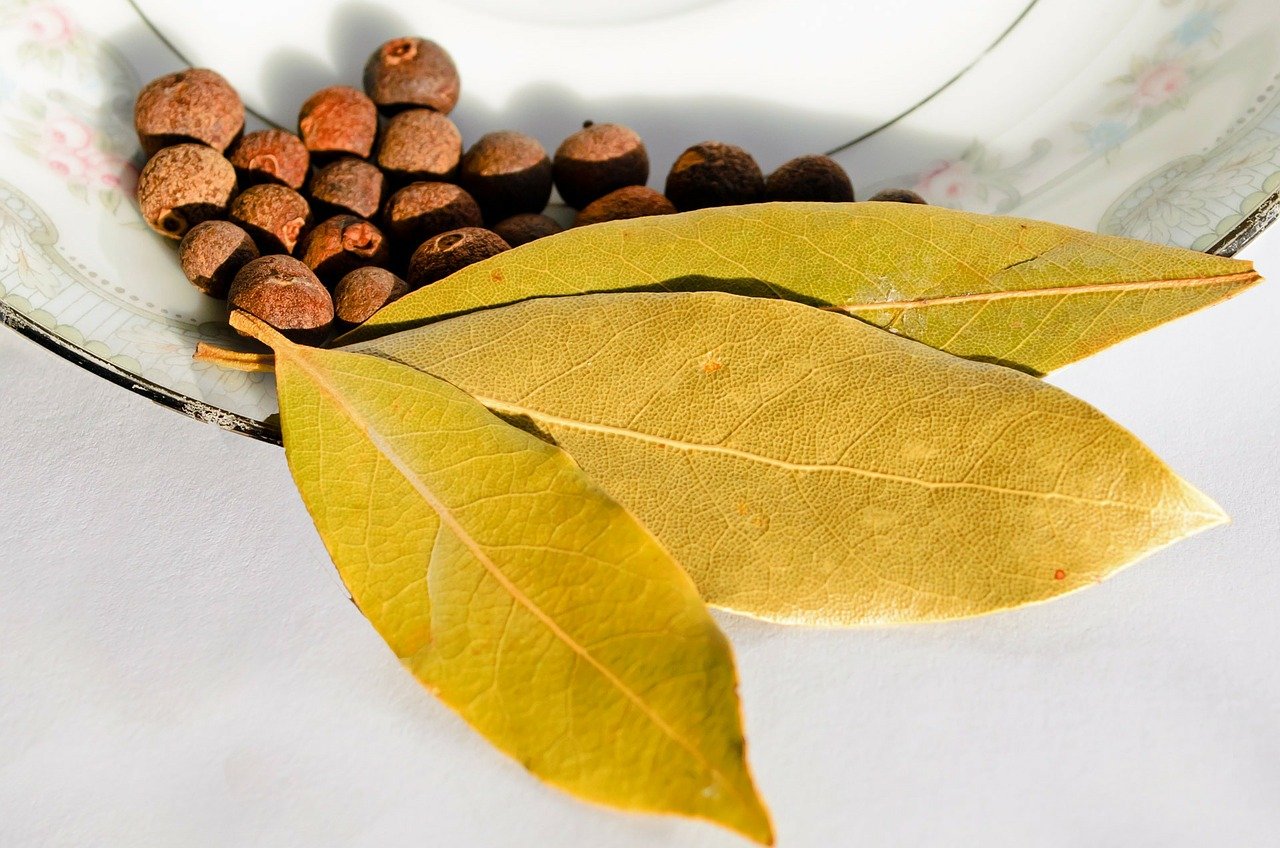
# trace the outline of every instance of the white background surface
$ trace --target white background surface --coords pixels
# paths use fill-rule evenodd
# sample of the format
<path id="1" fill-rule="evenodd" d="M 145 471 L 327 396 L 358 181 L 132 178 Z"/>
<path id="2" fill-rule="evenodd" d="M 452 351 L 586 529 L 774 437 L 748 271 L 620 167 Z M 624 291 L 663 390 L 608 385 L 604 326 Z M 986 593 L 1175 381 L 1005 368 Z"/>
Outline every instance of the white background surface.
<path id="1" fill-rule="evenodd" d="M 180 417 L 88 374 L 7 330 L 0 329 L 0 841 L 2 846 L 565 846 L 734 846 L 747 844 L 706 824 L 604 812 L 544 788 L 486 745 L 414 682 L 348 601 L 290 482 L 281 451 Z M 1280 279 L 1064 370 L 1054 381 L 1098 406 L 1142 437 L 1178 471 L 1221 503 L 1236 521 L 1162 552 L 1094 589 L 1039 607 L 959 623 L 857 631 L 787 629 L 720 616 L 738 651 L 751 757 L 784 848 L 843 846 L 1275 846 L 1280 823 Z M 1280 278 L 1280 228 L 1247 250 L 1263 272 Z"/>

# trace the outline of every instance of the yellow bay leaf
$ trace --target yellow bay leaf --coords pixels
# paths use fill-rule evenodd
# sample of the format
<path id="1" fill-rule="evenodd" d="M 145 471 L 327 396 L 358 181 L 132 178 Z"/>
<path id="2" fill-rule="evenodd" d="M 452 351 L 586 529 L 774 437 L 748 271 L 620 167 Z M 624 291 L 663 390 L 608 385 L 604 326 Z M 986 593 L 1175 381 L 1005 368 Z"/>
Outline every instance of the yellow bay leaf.
<path id="1" fill-rule="evenodd" d="M 500 414 L 563 447 L 610 493 L 635 513 L 689 571 L 709 604 L 780 622 L 843 624 L 932 620 L 974 615 L 1048 599 L 1095 583 L 1145 554 L 1227 519 L 1215 504 L 1174 474 L 1136 438 L 1097 411 L 1053 386 L 1010 368 L 961 359 L 839 315 L 787 301 L 708 293 L 635 293 L 540 299 L 439 322 L 355 346 L 449 380 Z"/>

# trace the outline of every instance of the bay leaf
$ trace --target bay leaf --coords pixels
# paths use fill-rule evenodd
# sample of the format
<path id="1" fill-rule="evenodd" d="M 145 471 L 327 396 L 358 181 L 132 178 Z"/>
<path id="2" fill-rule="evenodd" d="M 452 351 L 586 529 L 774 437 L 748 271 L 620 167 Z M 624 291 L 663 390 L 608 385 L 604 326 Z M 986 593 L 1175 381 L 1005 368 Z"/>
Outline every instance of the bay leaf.
<path id="1" fill-rule="evenodd" d="M 784 298 L 840 311 L 959 356 L 1005 364 L 1036 374 L 1047 373 L 1138 333 L 1238 293 L 1260 279 L 1249 262 L 1015 218 L 983 215 L 915 204 L 867 203 L 776 203 L 714 209 L 601 224 L 541 239 L 474 265 L 396 301 L 341 341 L 350 343 L 461 314 L 536 297 L 611 291 L 723 291 L 745 295 Z"/>
<path id="2" fill-rule="evenodd" d="M 239 312 L 232 323 L 273 346 L 285 450 L 294 479 L 339 572 L 359 607 L 413 674 L 490 741 L 542 779 L 589 800 L 633 810 L 676 813 L 715 821 L 762 843 L 772 842 L 771 826 L 746 765 L 732 652 L 686 575 L 634 517 L 601 490 L 560 450 L 503 422 L 459 389 L 424 373 L 376 357 L 296 346 Z"/>
<path id="3" fill-rule="evenodd" d="M 634 293 L 539 299 L 443 321 L 354 346 L 447 379 L 510 420 L 561 446 L 612 495 L 633 511 L 686 568 L 710 605 L 778 622 L 836 625 L 951 619 L 1037 602 L 1092 585 L 1148 553 L 1227 519 L 1214 503 L 1175 475 L 1138 439 L 1083 402 L 1023 372 L 956 357 L 833 313 L 786 301 L 710 293 Z"/>

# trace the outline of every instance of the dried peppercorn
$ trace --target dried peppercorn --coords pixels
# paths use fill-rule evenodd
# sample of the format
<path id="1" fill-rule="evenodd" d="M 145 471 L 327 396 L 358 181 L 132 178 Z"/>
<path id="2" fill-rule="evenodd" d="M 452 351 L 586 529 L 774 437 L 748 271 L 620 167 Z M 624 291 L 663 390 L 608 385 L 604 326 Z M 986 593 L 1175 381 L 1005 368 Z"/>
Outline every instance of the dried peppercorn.
<path id="1" fill-rule="evenodd" d="M 179 239 L 192 227 L 204 221 L 225 216 L 238 187 L 234 167 L 218 151 L 202 144 L 189 143 L 165 147 L 149 160 L 139 175 L 136 195 L 143 217 L 154 230 L 170 238 Z"/>
<path id="2" fill-rule="evenodd" d="M 200 223 L 187 231 L 179 246 L 179 261 L 184 274 L 193 285 L 205 294 L 217 298 L 225 298 L 229 287 L 237 272 L 246 264 L 259 256 L 259 251 L 250 236 L 240 227 L 228 221 L 212 220 Z"/>
<path id="3" fill-rule="evenodd" d="M 347 213 L 366 218 L 374 218 L 381 207 L 385 183 L 383 172 L 372 163 L 353 157 L 345 157 L 332 162 L 316 170 L 309 185 L 309 193 L 317 213 L 326 215 Z"/>
<path id="4" fill-rule="evenodd" d="M 547 236 L 562 232 L 564 228 L 555 220 L 544 214 L 522 213 L 502 220 L 493 226 L 493 231 L 513 248 Z"/>
<path id="5" fill-rule="evenodd" d="M 896 188 L 891 189 L 885 189 L 878 192 L 870 198 L 871 201 L 884 202 L 895 202 L 904 203 L 923 204 L 927 205 L 927 201 L 920 195 L 914 191 L 908 189 Z"/>
<path id="6" fill-rule="evenodd" d="M 619 188 L 645 184 L 649 174 L 649 161 L 646 149 L 638 134 L 623 125 L 586 122 L 582 129 L 566 138 L 556 151 L 553 163 L 554 184 L 567 205 L 578 209 Z"/>
<path id="7" fill-rule="evenodd" d="M 450 230 L 469 227 L 479 227 L 482 223 L 481 210 L 471 195 L 457 185 L 439 182 L 415 182 L 401 189 L 390 197 L 383 214 L 383 225 L 396 243 L 411 250 L 428 237 Z"/>
<path id="8" fill-rule="evenodd" d="M 455 106 L 459 96 L 460 82 L 456 66 L 447 52 L 436 43 L 422 38 L 404 37 L 388 41 L 375 50 L 366 63 L 363 78 L 365 91 L 378 107 L 389 113 L 405 108 L 418 107 L 428 108 L 447 115 Z"/>
<path id="9" fill-rule="evenodd" d="M 230 209 L 230 219 L 245 229 L 254 239 L 264 254 L 279 253 L 291 253 L 311 222 L 309 204 L 299 193 L 285 186 L 274 184 L 261 184 L 247 189 L 237 196 Z"/>
<path id="10" fill-rule="evenodd" d="M 228 292 L 228 305 L 233 310 L 241 310 L 263 321 L 293 341 L 303 344 L 321 344 L 328 336 L 334 319 L 334 304 L 330 293 L 310 269 L 298 259 L 284 255 L 268 255 L 248 262 L 236 275 Z"/>
<path id="11" fill-rule="evenodd" d="M 277 129 L 265 129 L 246 134 L 231 146 L 227 154 L 229 160 L 236 169 L 241 185 L 247 186 L 264 182 L 276 182 L 296 190 L 301 188 L 306 180 L 310 164 L 310 154 L 300 139 L 292 133 Z"/>
<path id="12" fill-rule="evenodd" d="M 552 184 L 552 169 L 551 162 L 541 144 L 530 136 L 512 131 L 500 131 L 484 135 L 469 148 L 460 164 L 458 181 L 479 204 L 487 221 L 495 222 L 519 213 L 540 212 L 549 200 Z"/>
<path id="13" fill-rule="evenodd" d="M 149 158 L 162 148 L 183 143 L 200 143 L 222 153 L 241 133 L 244 126 L 244 107 L 237 92 L 222 76 L 211 70 L 200 68 L 191 68 L 157 78 L 142 88 L 135 102 L 134 123 L 143 150 Z"/>
<path id="14" fill-rule="evenodd" d="M 380 230 L 370 222 L 352 215 L 338 215 L 321 222 L 308 233 L 301 251 L 301 259 L 323 282 L 333 283 L 355 268 L 371 265 L 385 265 L 390 257 L 390 249 Z"/>
<path id="15" fill-rule="evenodd" d="M 352 270 L 340 279 L 334 291 L 335 316 L 340 323 L 347 326 L 353 326 L 363 323 L 381 308 L 408 293 L 409 287 L 405 281 L 384 268 L 368 266 Z"/>
<path id="16" fill-rule="evenodd" d="M 765 200 L 776 201 L 850 202 L 855 199 L 853 186 L 845 170 L 835 161 L 829 157 L 821 155 L 807 155 L 794 158 L 780 166 L 766 179 Z"/>
<path id="17" fill-rule="evenodd" d="M 462 139 L 457 127 L 445 116 L 428 109 L 411 109 L 396 114 L 386 123 L 379 142 L 376 160 L 387 176 L 402 182 L 420 180 L 443 180 L 452 176 L 457 169 L 462 153 Z"/>
<path id="18" fill-rule="evenodd" d="M 676 213 L 676 208 L 665 196 L 652 189 L 642 186 L 628 186 L 616 190 L 590 203 L 577 215 L 574 226 L 582 226 L 609 221 Z"/>
<path id="19" fill-rule="evenodd" d="M 509 249 L 509 245 L 492 231 L 480 228 L 471 227 L 452 230 L 435 236 L 427 240 L 414 252 L 410 261 L 407 279 L 411 287 L 417 288 L 444 278 L 463 268 Z"/>
<path id="20" fill-rule="evenodd" d="M 703 142 L 689 148 L 678 157 L 667 177 L 664 193 L 679 211 L 685 211 L 709 207 L 755 203 L 763 198 L 765 186 L 763 174 L 753 157 L 740 147 L 718 142 Z"/>
<path id="21" fill-rule="evenodd" d="M 352 155 L 366 159 L 373 149 L 378 127 L 377 110 L 374 104 L 362 91 L 346 86 L 333 86 L 316 91 L 302 106 L 299 117 L 299 130 L 302 141 L 313 156 L 325 158 L 341 155 Z"/>

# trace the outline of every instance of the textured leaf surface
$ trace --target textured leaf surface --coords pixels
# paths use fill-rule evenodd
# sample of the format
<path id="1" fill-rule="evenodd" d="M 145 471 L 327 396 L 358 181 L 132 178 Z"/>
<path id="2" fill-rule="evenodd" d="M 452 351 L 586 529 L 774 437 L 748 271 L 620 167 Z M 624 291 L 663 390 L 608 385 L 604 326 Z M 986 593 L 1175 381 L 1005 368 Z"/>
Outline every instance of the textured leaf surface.
<path id="1" fill-rule="evenodd" d="M 276 364 L 285 447 L 292 473 L 338 570 L 362 611 L 417 677 L 485 736 L 540 777 L 585 798 L 629 809 L 677 813 L 714 820 L 763 843 L 771 839 L 770 824 L 747 771 L 731 651 L 686 575 L 635 518 L 590 481 L 563 452 L 503 422 L 458 389 L 424 373 L 376 357 L 296 347 L 276 338 Z"/>
<path id="2" fill-rule="evenodd" d="M 1260 279 L 1249 262 L 1086 232 L 1053 224 L 910 204 L 868 202 L 845 204 L 781 203 L 715 209 L 596 225 L 542 239 L 469 267 L 392 304 L 347 338 L 354 341 L 485 308 L 540 296 L 643 289 L 669 291 L 715 290 L 753 296 L 780 297 L 836 309 L 959 356 L 1008 364 L 1033 373 L 1043 374 L 1164 322 L 1235 294 Z"/>
<path id="3" fill-rule="evenodd" d="M 1137 439 L 1089 406 L 1050 385 L 1008 368 L 961 359 L 837 315 L 786 301 L 706 294 L 620 294 L 541 299 L 452 319 L 359 346 L 448 379 L 494 410 L 555 441 L 648 526 L 687 568 L 710 604 L 777 621 L 840 624 L 953 618 L 1039 601 L 1093 584 L 1148 552 L 1226 519 L 1216 505 L 1176 476 Z"/>

